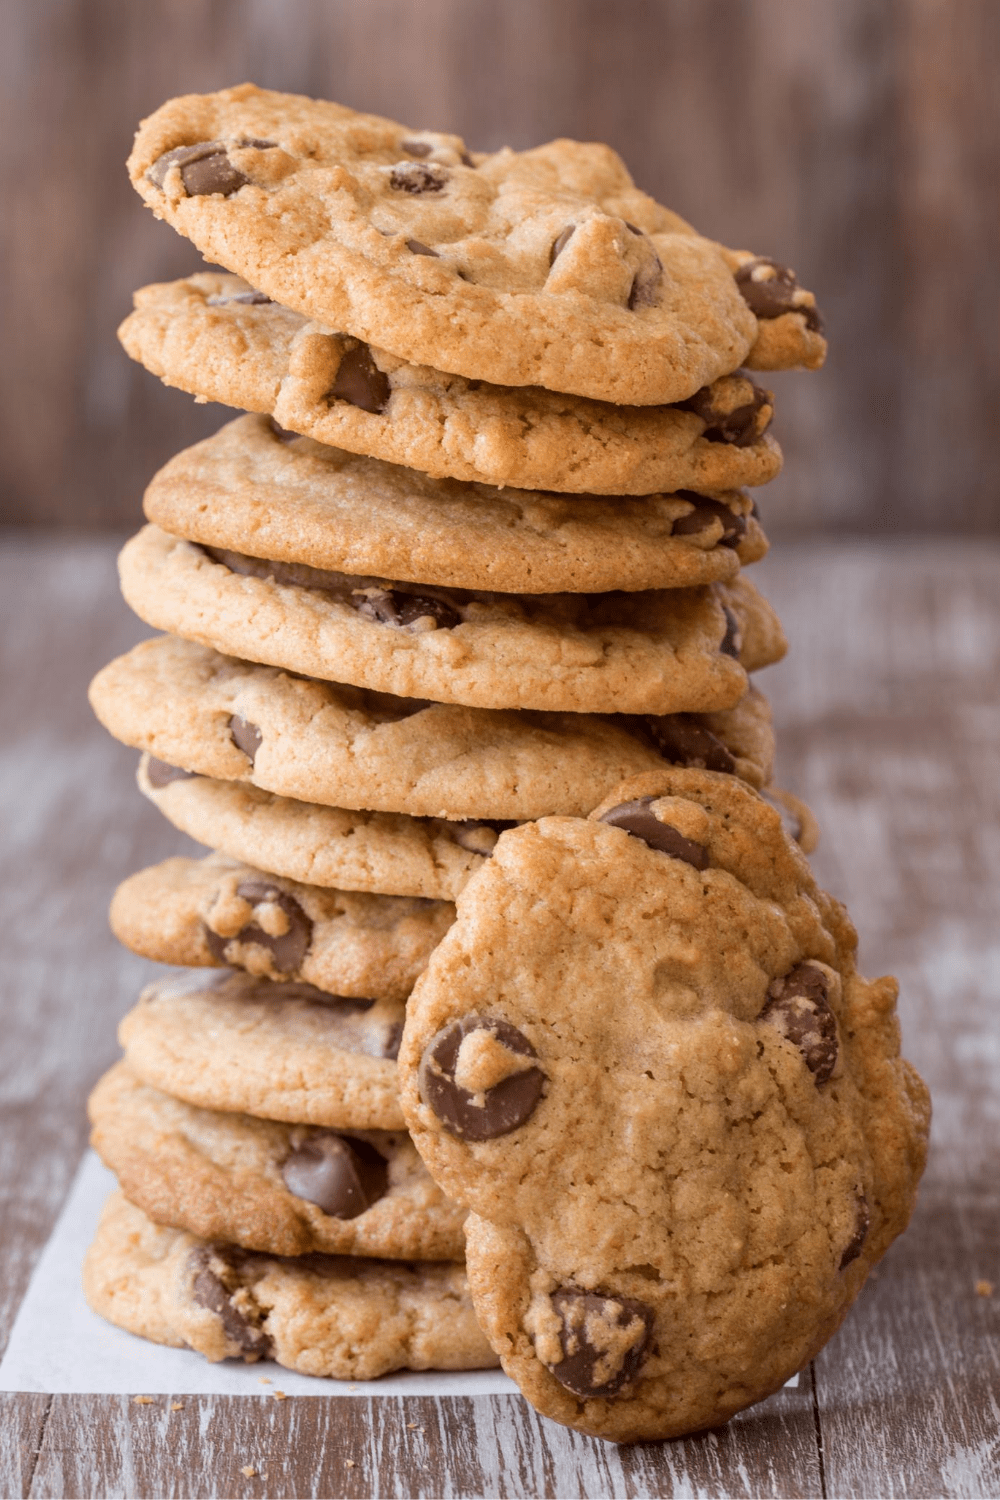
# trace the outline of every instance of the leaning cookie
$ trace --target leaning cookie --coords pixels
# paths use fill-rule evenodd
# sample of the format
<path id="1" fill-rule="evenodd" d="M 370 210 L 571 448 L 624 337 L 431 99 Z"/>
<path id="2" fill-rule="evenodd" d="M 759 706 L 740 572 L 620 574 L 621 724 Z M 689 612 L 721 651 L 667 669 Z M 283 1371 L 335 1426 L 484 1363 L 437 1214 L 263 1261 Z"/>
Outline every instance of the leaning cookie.
<path id="1" fill-rule="evenodd" d="M 146 517 L 165 531 L 209 547 L 312 568 L 464 589 L 536 594 L 685 587 L 735 577 L 741 566 L 764 556 L 768 545 L 749 495 L 735 488 L 645 495 L 566 495 L 431 478 L 417 471 L 320 444 L 277 428 L 269 418 L 251 415 L 229 422 L 212 436 L 175 455 L 155 474 L 143 497 Z"/>
<path id="2" fill-rule="evenodd" d="M 781 470 L 781 451 L 767 430 L 773 415 L 773 397 L 742 372 L 723 376 L 679 406 L 622 407 L 527 386 L 503 387 L 411 364 L 307 320 L 226 273 L 202 272 L 176 282 L 148 286 L 134 293 L 135 309 L 117 331 L 127 352 L 168 385 L 248 411 L 271 414 L 282 428 L 331 446 L 417 469 L 429 476 L 526 489 L 640 495 L 683 489 L 703 491 L 765 484 Z"/>
<path id="3" fill-rule="evenodd" d="M 147 1085 L 123 1062 L 115 1065 L 98 1083 L 90 1097 L 91 1141 L 103 1161 L 117 1176 L 126 1196 L 158 1223 L 273 1254 L 298 1255 L 315 1251 L 403 1259 L 463 1259 L 463 1209 L 448 1200 L 430 1179 L 405 1132 L 355 1131 L 345 1133 L 195 1107 Z"/>
<path id="4" fill-rule="evenodd" d="M 242 781 L 228 781 L 195 773 L 144 755 L 136 772 L 139 788 L 177 828 L 208 847 L 304 884 L 453 901 L 472 873 L 488 858 L 507 822 L 483 818 L 459 821 L 348 809 L 279 796 Z M 675 764 L 704 767 L 733 774 L 759 788 L 770 783 L 774 751 L 770 704 L 753 686 L 735 708 L 704 715 L 679 714 L 623 726 L 655 748 L 662 759 Z M 806 849 L 816 822 L 803 804 L 796 803 L 788 828 Z"/>
<path id="5" fill-rule="evenodd" d="M 412 1264 L 313 1254 L 292 1259 L 263 1256 L 220 1242 L 209 1242 L 155 1223 L 117 1192 L 109 1198 L 83 1266 L 84 1291 L 91 1308 L 109 1322 L 156 1343 L 194 1350 L 211 1361 L 237 1357 L 251 1363 L 266 1358 L 302 1374 L 365 1381 L 397 1369 L 474 1369 L 491 1367 L 498 1362 L 477 1325 L 462 1266 L 445 1262 Z"/>
<path id="6" fill-rule="evenodd" d="M 785 639 L 771 607 L 746 579 L 694 589 L 612 594 L 501 595 L 404 585 L 377 578 L 334 574 L 201 547 L 149 525 L 127 543 L 118 560 L 122 591 L 128 604 L 146 623 L 229 654 L 318 678 L 400 696 L 491 709 L 534 709 L 561 712 L 659 714 L 729 708 L 747 691 L 746 673 L 767 666 L 784 655 Z"/>
<path id="7" fill-rule="evenodd" d="M 338 808 L 358 808 L 432 818 L 518 821 L 556 812 L 585 813 L 611 788 L 627 776 L 662 766 L 653 720 L 634 727 L 593 715 L 489 711 L 389 697 L 356 688 L 298 678 L 273 668 L 238 661 L 193 643 L 165 635 L 146 642 L 106 666 L 90 685 L 90 701 L 99 720 L 116 738 L 171 765 L 222 780 L 250 783 L 267 792 Z"/>
<path id="8" fill-rule="evenodd" d="M 471 157 L 458 137 L 415 130 L 330 103 L 245 86 L 171 100 L 140 125 L 128 166 L 133 185 L 153 212 L 191 240 L 208 260 L 235 272 L 280 303 L 414 363 L 511 386 L 535 385 L 611 402 L 637 405 L 681 401 L 742 363 L 758 327 L 718 247 L 687 230 L 647 235 L 641 226 L 601 207 L 600 196 L 634 190 L 624 164 L 606 147 L 584 168 L 575 143 L 557 141 L 535 151 Z"/>
<path id="9" fill-rule="evenodd" d="M 459 898 L 457 919 L 410 998 L 399 1065 L 402 1102 L 416 1145 L 442 1188 L 469 1205 L 467 1260 L 477 1314 L 505 1369 L 542 1413 L 586 1432 L 620 1441 L 665 1438 L 715 1425 L 772 1391 L 810 1360 L 840 1324 L 869 1270 L 908 1221 L 926 1151 L 928 1098 L 920 1079 L 900 1058 L 894 980 L 864 981 L 854 969 L 855 934 L 841 907 L 820 890 L 773 808 L 733 777 L 667 767 L 655 791 L 620 802 L 616 791 L 589 821 L 553 818 L 510 831 Z"/>
<path id="10" fill-rule="evenodd" d="M 154 961 L 190 967 L 237 967 L 256 977 L 300 981 L 333 995 L 403 1001 L 455 914 L 450 902 L 305 885 L 215 853 L 201 860 L 177 856 L 134 874 L 119 885 L 111 902 L 110 919 L 113 932 L 126 947 Z"/>
<path id="11" fill-rule="evenodd" d="M 145 1084 L 199 1107 L 335 1129 L 404 1130 L 399 1102 L 395 1062 L 405 1014 L 402 1001 L 336 997 L 306 984 L 256 979 L 242 973 L 206 974 L 197 970 L 161 979 L 146 987 L 135 1007 L 121 1021 L 118 1035 L 130 1068 Z"/>

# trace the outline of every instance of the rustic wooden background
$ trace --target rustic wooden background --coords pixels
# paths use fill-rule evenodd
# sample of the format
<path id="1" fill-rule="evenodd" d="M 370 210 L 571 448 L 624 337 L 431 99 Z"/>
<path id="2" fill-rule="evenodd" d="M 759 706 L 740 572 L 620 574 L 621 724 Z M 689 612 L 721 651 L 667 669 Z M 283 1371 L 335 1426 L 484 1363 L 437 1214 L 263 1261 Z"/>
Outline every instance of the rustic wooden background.
<path id="1" fill-rule="evenodd" d="M 821 376 L 779 378 L 780 432 L 789 463 L 764 503 L 771 528 L 996 530 L 1000 473 L 997 333 L 1000 4 L 992 0 L 241 0 L 4 0 L 0 103 L 0 263 L 7 328 L 0 365 L 0 520 L 88 528 L 134 521 L 143 484 L 160 461 L 219 425 L 220 413 L 160 387 L 120 354 L 113 334 L 136 285 L 185 273 L 197 263 L 192 248 L 140 208 L 121 167 L 137 120 L 171 95 L 243 80 L 334 97 L 358 107 L 462 133 L 477 148 L 530 145 L 560 133 L 608 140 L 625 154 L 638 182 L 717 237 L 786 259 L 821 296 L 833 347 Z"/>

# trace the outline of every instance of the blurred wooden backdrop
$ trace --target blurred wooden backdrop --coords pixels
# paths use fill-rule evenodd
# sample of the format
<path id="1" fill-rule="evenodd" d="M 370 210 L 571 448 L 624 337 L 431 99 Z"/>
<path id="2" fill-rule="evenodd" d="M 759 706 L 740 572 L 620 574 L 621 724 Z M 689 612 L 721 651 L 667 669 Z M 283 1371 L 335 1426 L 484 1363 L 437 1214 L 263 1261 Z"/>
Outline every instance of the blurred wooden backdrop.
<path id="1" fill-rule="evenodd" d="M 787 453 L 786 472 L 763 499 L 770 527 L 997 532 L 1000 485 L 998 334 L 998 168 L 1000 0 L 3 0 L 0 58 L 0 234 L 5 335 L 0 360 L 2 520 L 91 528 L 135 521 L 145 480 L 173 451 L 220 426 L 225 414 L 165 389 L 121 355 L 113 333 L 135 286 L 195 269 L 197 253 L 139 205 L 122 168 L 136 121 L 169 96 L 251 79 L 275 88 L 324 95 L 410 123 L 459 132 L 475 147 L 526 146 L 559 134 L 606 139 L 624 154 L 638 183 L 718 238 L 787 260 L 817 293 L 827 319 L 832 354 L 821 376 L 779 376 L 779 434 Z"/>

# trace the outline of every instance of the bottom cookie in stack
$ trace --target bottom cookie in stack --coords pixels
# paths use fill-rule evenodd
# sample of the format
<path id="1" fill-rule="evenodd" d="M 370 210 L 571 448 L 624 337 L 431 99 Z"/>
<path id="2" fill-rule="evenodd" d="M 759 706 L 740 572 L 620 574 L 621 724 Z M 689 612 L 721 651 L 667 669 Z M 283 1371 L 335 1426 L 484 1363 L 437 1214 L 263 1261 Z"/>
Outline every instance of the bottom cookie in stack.
<path id="1" fill-rule="evenodd" d="M 344 998 L 302 983 L 282 983 L 225 969 L 175 975 L 149 986 L 120 1028 L 126 1056 L 100 1080 L 90 1099 L 93 1145 L 122 1188 L 109 1202 L 86 1261 L 85 1288 L 92 1307 L 109 1320 L 152 1341 L 194 1348 L 210 1359 L 267 1357 L 306 1374 L 369 1379 L 393 1369 L 484 1368 L 498 1363 L 477 1325 L 465 1281 L 463 1211 L 428 1176 L 401 1121 L 394 1060 L 403 1019 L 402 997 Z"/>

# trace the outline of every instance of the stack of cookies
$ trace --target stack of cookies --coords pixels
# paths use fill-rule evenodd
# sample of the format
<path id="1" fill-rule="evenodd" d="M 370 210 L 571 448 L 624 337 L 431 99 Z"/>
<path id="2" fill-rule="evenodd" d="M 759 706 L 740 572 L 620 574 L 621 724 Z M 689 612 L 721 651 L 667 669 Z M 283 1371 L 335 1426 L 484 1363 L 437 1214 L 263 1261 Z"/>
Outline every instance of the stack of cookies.
<path id="1" fill-rule="evenodd" d="M 919 1169 L 920 1091 L 892 1053 L 891 992 L 856 979 L 847 918 L 815 886 L 803 856 L 816 837 L 808 809 L 770 786 L 774 744 L 769 706 L 749 676 L 784 654 L 780 622 L 741 569 L 767 551 L 752 487 L 778 473 L 771 394 L 747 372 L 821 364 L 826 347 L 813 297 L 779 264 L 710 242 L 638 190 L 611 149 L 563 140 L 523 153 L 470 154 L 460 139 L 246 86 L 170 102 L 141 126 L 128 168 L 139 195 L 220 269 L 142 290 L 119 335 L 129 354 L 169 384 L 247 412 L 169 462 L 145 492 L 146 524 L 120 556 L 125 599 L 160 634 L 102 670 L 90 690 L 95 712 L 113 735 L 142 752 L 138 785 L 172 823 L 214 852 L 140 871 L 115 893 L 111 923 L 129 948 L 184 971 L 147 989 L 120 1029 L 125 1056 L 92 1095 L 95 1147 L 120 1180 L 87 1262 L 87 1292 L 99 1312 L 150 1339 L 342 1377 L 502 1363 L 543 1412 L 604 1436 L 668 1435 L 725 1415 L 772 1389 L 826 1338 L 904 1218 Z M 833 1292 L 818 1290 L 818 1239 L 781 1293 L 803 1305 L 775 1349 L 775 1317 L 746 1318 L 738 1359 L 716 1349 L 759 1285 L 741 1281 L 716 1319 L 706 1299 L 751 1251 L 758 1265 L 802 1240 L 782 1206 L 820 1174 L 829 1211 L 799 1202 L 839 1261 Z M 753 1183 L 755 1234 L 740 1231 L 740 1183 Z M 670 1177 L 670 1214 L 649 1185 L 654 1166 Z M 697 1291 L 664 1257 L 700 1267 Z M 720 1099 L 743 1108 L 739 1140 Z M 753 1174 L 769 1150 L 782 1170 Z M 666 1327 L 686 1328 L 682 1359 Z"/>

